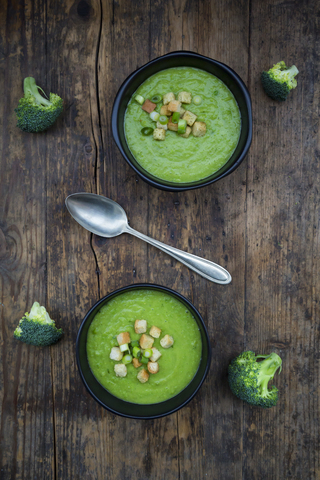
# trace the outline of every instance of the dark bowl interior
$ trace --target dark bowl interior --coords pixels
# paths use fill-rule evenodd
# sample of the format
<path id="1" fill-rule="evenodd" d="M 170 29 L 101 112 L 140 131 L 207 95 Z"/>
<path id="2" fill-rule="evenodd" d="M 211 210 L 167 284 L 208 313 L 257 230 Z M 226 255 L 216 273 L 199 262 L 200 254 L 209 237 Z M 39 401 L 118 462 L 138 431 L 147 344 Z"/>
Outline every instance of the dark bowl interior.
<path id="1" fill-rule="evenodd" d="M 239 76 L 230 68 L 224 64 L 204 56 L 191 52 L 180 51 L 170 53 L 151 61 L 134 72 L 124 81 L 118 92 L 114 102 L 112 114 L 112 130 L 114 139 L 120 151 L 128 163 L 140 177 L 154 187 L 169 191 L 179 191 L 188 190 L 205 186 L 214 182 L 229 174 L 239 166 L 247 153 L 252 139 L 252 117 L 250 96 L 245 85 Z M 239 142 L 234 152 L 226 164 L 219 170 L 210 176 L 192 183 L 176 183 L 162 180 L 148 173 L 136 160 L 130 151 L 126 141 L 124 129 L 124 119 L 127 105 L 133 94 L 142 83 L 152 75 L 162 70 L 179 66 L 193 67 L 207 71 L 223 81 L 234 95 L 240 109 L 242 122 Z"/>
<path id="2" fill-rule="evenodd" d="M 195 396 L 202 384 L 206 376 L 210 366 L 211 356 L 211 349 L 207 330 L 201 316 L 194 306 L 184 297 L 178 293 L 168 288 L 162 286 L 150 284 L 136 284 L 119 289 L 104 297 L 93 306 L 86 315 L 80 327 L 77 338 L 76 345 L 76 352 L 78 368 L 82 379 L 88 391 L 99 404 L 110 411 L 116 414 L 127 417 L 139 419 L 150 419 L 164 416 L 173 413 L 185 405 Z M 194 317 L 198 325 L 200 331 L 202 343 L 202 355 L 200 364 L 197 373 L 187 387 L 177 395 L 161 403 L 144 405 L 131 403 L 120 399 L 108 392 L 96 379 L 91 371 L 88 361 L 86 352 L 87 334 L 90 325 L 97 312 L 110 300 L 126 291 L 134 289 L 148 289 L 159 290 L 175 297 L 182 302 Z"/>

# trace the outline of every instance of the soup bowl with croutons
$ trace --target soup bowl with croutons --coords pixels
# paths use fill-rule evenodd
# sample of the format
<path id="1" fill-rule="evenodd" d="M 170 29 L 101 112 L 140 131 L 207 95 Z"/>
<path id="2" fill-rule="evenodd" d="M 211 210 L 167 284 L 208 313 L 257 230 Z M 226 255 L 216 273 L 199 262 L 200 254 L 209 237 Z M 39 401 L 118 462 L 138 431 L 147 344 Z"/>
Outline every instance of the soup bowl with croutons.
<path id="1" fill-rule="evenodd" d="M 196 53 L 184 51 L 170 53 L 151 61 L 131 74 L 121 86 L 115 99 L 112 114 L 112 130 L 115 141 L 125 159 L 141 178 L 155 187 L 169 191 L 182 191 L 206 186 L 228 175 L 238 167 L 247 153 L 252 140 L 252 119 L 250 95 L 241 78 L 227 65 Z"/>
<path id="2" fill-rule="evenodd" d="M 200 314 L 190 301 L 177 292 L 162 286 L 151 284 L 137 284 L 121 288 L 100 299 L 87 313 L 79 329 L 76 345 L 77 361 L 80 375 L 88 391 L 99 404 L 113 413 L 130 418 L 143 419 L 155 418 L 169 415 L 186 405 L 196 394 L 204 381 L 210 366 L 211 350 L 207 329 Z"/>

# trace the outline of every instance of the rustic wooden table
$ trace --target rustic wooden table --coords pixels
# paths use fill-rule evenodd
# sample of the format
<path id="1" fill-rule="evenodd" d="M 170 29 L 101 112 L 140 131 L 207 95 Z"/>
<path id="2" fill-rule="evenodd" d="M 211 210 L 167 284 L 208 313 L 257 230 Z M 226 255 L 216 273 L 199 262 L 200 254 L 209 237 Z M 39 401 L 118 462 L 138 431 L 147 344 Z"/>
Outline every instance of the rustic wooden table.
<path id="1" fill-rule="evenodd" d="M 0 366 L 0 479 L 122 479 L 208 479 L 212 480 L 291 479 L 319 479 L 319 195 L 320 189 L 319 146 L 320 2 L 194 0 L 150 1 L 66 0 L 2 0 L 0 18 L 1 125 L 0 268 L 1 359 Z M 121 83 L 133 70 L 159 55 L 180 49 L 194 51 L 226 63 L 242 77 L 252 96 L 254 124 L 253 142 L 248 156 L 234 173 L 209 187 L 185 193 L 166 193 L 148 186 L 129 168 L 113 142 L 110 121 L 113 100 Z M 211 368 L 203 387 L 193 401 L 177 413 L 159 420 L 140 421 L 118 417 L 101 408 L 87 393 L 79 377 L 75 359 L 75 340 L 82 318 L 93 303 L 116 288 L 139 282 L 158 283 L 175 289 L 192 301 L 202 314 L 209 331 L 213 352 Z M 73 221 L 63 204 L 67 195 L 76 191 L 96 192 L 118 201 L 128 213 L 133 227 L 159 240 L 222 264 L 233 276 L 232 284 L 225 286 L 210 283 L 156 249 L 128 235 L 109 240 L 92 236 Z M 246 405 L 230 393 L 226 373 L 229 361 L 246 348 L 262 353 L 276 352 L 283 358 L 283 371 L 274 381 L 281 391 L 278 406 L 266 411 Z M 65 111 L 54 127 L 45 134 L 26 134 L 17 129 L 14 110 L 22 93 L 23 77 L 33 75 L 45 91 L 58 93 L 65 100 Z M 66 335 L 53 347 L 35 348 L 16 341 L 12 334 L 20 318 L 36 299 L 45 306 Z M 282 104 L 270 100 L 262 90 L 259 73 L 281 59 L 299 67 L 298 86 Z"/>

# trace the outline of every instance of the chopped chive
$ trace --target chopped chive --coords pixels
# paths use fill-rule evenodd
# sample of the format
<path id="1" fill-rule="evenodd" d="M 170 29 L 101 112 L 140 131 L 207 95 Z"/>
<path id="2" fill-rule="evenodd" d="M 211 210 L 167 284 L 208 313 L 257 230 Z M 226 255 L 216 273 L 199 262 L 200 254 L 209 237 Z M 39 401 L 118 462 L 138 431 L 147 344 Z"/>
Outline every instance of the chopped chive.
<path id="1" fill-rule="evenodd" d="M 153 353 L 152 349 L 147 349 L 143 352 L 143 356 L 147 358 L 150 358 L 151 357 Z"/>
<path id="2" fill-rule="evenodd" d="M 128 355 L 130 354 L 126 355 L 125 355 L 122 360 L 122 363 L 127 364 L 131 363 L 132 361 L 132 355 Z"/>
<path id="3" fill-rule="evenodd" d="M 177 132 L 178 134 L 182 134 L 185 133 L 187 124 L 186 120 L 180 119 L 178 122 L 178 128 Z"/>
<path id="4" fill-rule="evenodd" d="M 138 347 L 139 345 L 139 341 L 138 340 L 135 340 L 131 341 L 131 346 L 134 347 Z"/>
<path id="5" fill-rule="evenodd" d="M 126 342 L 126 344 L 119 345 L 121 346 L 119 347 L 121 352 L 123 352 L 129 350 L 129 346 Z"/>
<path id="6" fill-rule="evenodd" d="M 154 95 L 151 99 L 151 102 L 155 103 L 159 103 L 162 99 L 162 96 L 159 94 Z"/>
<path id="7" fill-rule="evenodd" d="M 159 120 L 158 120 L 161 125 L 166 125 L 168 122 L 168 117 L 163 115 L 162 114 L 159 118 Z"/>
<path id="8" fill-rule="evenodd" d="M 138 358 L 140 353 L 141 353 L 141 349 L 137 346 L 134 346 L 133 349 L 132 353 L 135 358 Z"/>
<path id="9" fill-rule="evenodd" d="M 141 363 L 146 364 L 148 363 L 149 359 L 143 356 L 142 356 L 140 360 Z"/>
<path id="10" fill-rule="evenodd" d="M 217 91 L 219 90 L 216 90 L 213 92 L 215 96 L 217 96 L 219 92 Z"/>
<path id="11" fill-rule="evenodd" d="M 150 116 L 151 120 L 156 121 L 158 121 L 160 117 L 160 114 L 158 112 L 154 111 L 152 112 L 151 112 L 149 116 Z"/>
<path id="12" fill-rule="evenodd" d="M 193 99 L 193 103 L 196 105 L 200 105 L 202 102 L 202 98 L 198 95 L 196 95 Z"/>
<path id="13" fill-rule="evenodd" d="M 141 131 L 142 135 L 147 136 L 151 135 L 153 133 L 153 129 L 150 127 L 145 127 L 141 129 Z"/>
<path id="14" fill-rule="evenodd" d="M 135 99 L 137 102 L 138 103 L 142 105 L 144 102 L 144 97 L 140 95 L 136 95 Z"/>
<path id="15" fill-rule="evenodd" d="M 174 112 L 172 115 L 172 120 L 171 118 L 172 123 L 177 124 L 180 118 L 180 113 L 178 112 Z"/>

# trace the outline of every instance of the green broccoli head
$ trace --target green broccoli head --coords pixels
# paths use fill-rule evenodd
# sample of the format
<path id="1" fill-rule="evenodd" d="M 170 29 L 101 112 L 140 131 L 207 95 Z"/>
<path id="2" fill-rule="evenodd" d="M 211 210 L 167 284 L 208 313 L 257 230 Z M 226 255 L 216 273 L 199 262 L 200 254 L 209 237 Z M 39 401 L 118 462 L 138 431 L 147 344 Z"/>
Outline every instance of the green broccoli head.
<path id="1" fill-rule="evenodd" d="M 275 352 L 268 355 L 256 355 L 251 351 L 246 351 L 231 361 L 228 370 L 228 377 L 229 385 L 234 395 L 251 405 L 258 406 L 265 408 L 269 408 L 275 406 L 278 401 L 278 390 L 274 385 L 269 390 L 268 385 L 269 381 L 272 380 L 277 370 L 282 368 L 282 360 Z M 256 361 L 262 358 L 262 361 Z"/>
<path id="2" fill-rule="evenodd" d="M 53 125 L 63 110 L 63 100 L 58 95 L 50 93 L 49 101 L 39 93 L 40 87 L 37 86 L 34 77 L 26 77 L 24 80 L 24 97 L 19 100 L 18 106 L 15 110 L 18 120 L 17 125 L 21 130 L 32 133 L 43 132 Z"/>
<path id="3" fill-rule="evenodd" d="M 267 71 L 262 72 L 261 77 L 262 84 L 265 91 L 268 96 L 275 100 L 282 101 L 286 100 L 289 93 L 292 89 L 296 88 L 297 82 L 294 78 L 299 72 L 296 66 L 287 67 L 284 61 L 281 61 L 276 64 L 270 69 L 266 72 Z"/>
<path id="4" fill-rule="evenodd" d="M 20 321 L 14 332 L 14 337 L 19 340 L 25 343 L 36 346 L 48 346 L 57 342 L 63 334 L 62 329 L 57 329 L 54 322 L 50 317 L 46 309 L 37 302 L 34 303 L 29 313 L 25 313 L 24 317 Z"/>

